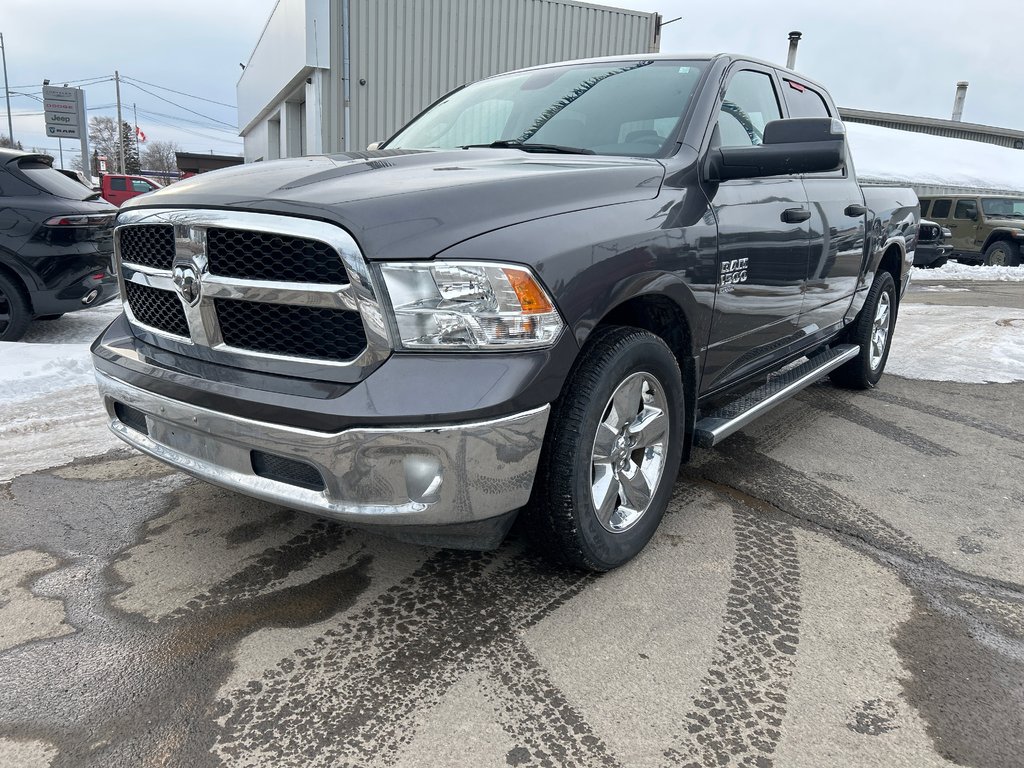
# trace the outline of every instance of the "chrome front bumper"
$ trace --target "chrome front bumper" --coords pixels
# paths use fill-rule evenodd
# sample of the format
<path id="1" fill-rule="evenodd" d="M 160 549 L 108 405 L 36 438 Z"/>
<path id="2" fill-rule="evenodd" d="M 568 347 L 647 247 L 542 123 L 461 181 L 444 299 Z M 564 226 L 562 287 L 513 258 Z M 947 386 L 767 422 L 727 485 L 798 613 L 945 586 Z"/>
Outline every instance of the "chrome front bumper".
<path id="1" fill-rule="evenodd" d="M 269 502 L 352 523 L 393 526 L 443 526 L 488 520 L 524 506 L 529 499 L 550 409 L 550 405 L 499 419 L 465 424 L 407 428 L 356 428 L 336 433 L 318 432 L 245 419 L 205 409 L 150 393 L 97 371 L 97 383 L 110 419 L 110 429 L 121 439 L 145 453 L 201 479 Z M 258 475 L 253 467 L 253 450 L 315 466 L 326 486 L 322 492 Z M 123 422 L 114 410 L 117 402 L 144 413 L 147 434 Z"/>

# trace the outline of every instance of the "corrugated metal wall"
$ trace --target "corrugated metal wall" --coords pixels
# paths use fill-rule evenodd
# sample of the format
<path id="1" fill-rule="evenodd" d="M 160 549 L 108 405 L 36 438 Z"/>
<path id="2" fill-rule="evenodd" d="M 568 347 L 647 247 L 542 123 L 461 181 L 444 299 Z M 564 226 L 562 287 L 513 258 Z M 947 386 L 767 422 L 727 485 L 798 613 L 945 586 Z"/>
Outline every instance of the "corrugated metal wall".
<path id="1" fill-rule="evenodd" d="M 461 84 L 504 71 L 562 60 L 653 51 L 657 15 L 557 0 L 350 0 L 351 90 L 351 126 L 350 149 L 363 149 L 370 142 L 386 139 L 411 117 L 449 90 Z M 340 13 L 331 15 L 334 33 L 341 35 Z M 334 69 L 335 92 L 341 94 L 341 68 Z"/>

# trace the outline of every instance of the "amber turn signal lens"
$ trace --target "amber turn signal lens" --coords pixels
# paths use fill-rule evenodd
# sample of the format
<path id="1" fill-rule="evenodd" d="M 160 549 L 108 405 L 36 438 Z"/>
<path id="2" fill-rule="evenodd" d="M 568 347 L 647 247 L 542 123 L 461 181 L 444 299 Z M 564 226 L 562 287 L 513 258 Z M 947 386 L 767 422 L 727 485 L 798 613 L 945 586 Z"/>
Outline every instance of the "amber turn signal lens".
<path id="1" fill-rule="evenodd" d="M 501 268 L 517 296 L 524 314 L 539 314 L 551 312 L 553 308 L 544 291 L 527 272 L 510 268 Z"/>

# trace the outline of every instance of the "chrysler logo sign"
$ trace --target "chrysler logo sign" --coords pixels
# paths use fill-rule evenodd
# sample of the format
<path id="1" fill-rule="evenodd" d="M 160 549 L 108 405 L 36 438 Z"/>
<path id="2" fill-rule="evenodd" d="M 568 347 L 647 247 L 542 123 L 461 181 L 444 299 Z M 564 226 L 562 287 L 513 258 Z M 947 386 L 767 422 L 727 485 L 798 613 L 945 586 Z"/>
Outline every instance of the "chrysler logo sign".
<path id="1" fill-rule="evenodd" d="M 172 279 L 180 296 L 191 306 L 196 306 L 201 298 L 201 284 L 198 271 L 194 265 L 190 264 L 173 266 Z"/>

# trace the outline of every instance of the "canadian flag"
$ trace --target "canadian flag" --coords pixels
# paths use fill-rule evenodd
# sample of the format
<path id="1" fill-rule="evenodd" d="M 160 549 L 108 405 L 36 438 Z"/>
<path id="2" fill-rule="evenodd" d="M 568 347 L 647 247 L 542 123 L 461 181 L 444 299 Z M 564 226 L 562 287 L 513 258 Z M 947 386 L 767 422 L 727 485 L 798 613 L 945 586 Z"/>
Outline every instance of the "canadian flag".
<path id="1" fill-rule="evenodd" d="M 148 139 L 147 138 L 144 132 L 136 125 L 135 130 L 139 143 L 144 142 Z"/>

